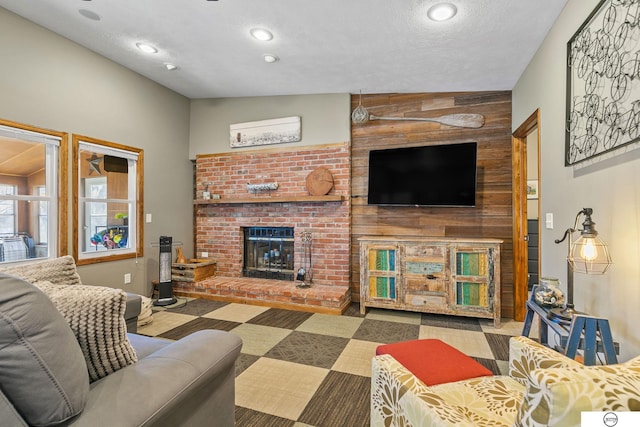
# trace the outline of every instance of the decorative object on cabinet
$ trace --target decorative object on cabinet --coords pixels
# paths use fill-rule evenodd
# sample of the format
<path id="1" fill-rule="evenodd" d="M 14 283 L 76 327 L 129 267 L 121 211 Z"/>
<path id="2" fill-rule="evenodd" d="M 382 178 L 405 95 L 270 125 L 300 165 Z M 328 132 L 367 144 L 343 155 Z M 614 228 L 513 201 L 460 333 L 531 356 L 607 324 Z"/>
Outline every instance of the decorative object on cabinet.
<path id="1" fill-rule="evenodd" d="M 570 40 L 567 45 L 567 93 L 565 143 L 565 167 L 576 164 L 638 141 L 640 137 L 640 114 L 637 109 L 638 95 L 640 84 L 635 77 L 640 62 L 638 45 L 634 30 L 638 23 L 639 0 L 620 1 L 602 0 Z"/>
<path id="2" fill-rule="evenodd" d="M 301 140 L 301 120 L 299 115 L 290 117 L 233 124 L 230 125 L 230 148 L 248 147 L 260 145 L 268 145 L 282 143 L 297 142 Z"/>
<path id="3" fill-rule="evenodd" d="M 573 228 L 568 228 L 561 239 L 556 239 L 554 243 L 559 244 L 568 239 L 567 272 L 567 291 L 566 304 L 564 308 L 557 308 L 550 311 L 549 316 L 560 321 L 569 322 L 574 314 L 579 313 L 574 309 L 573 298 L 573 286 L 574 272 L 586 274 L 604 274 L 612 263 L 607 245 L 598 237 L 598 233 L 595 229 L 595 222 L 593 222 L 591 216 L 594 211 L 590 208 L 583 208 L 576 216 L 575 222 Z M 582 229 L 577 228 L 581 215 L 585 215 L 585 219 L 582 225 Z M 575 231 L 580 231 L 580 235 L 578 239 L 573 241 L 572 236 Z"/>
<path id="4" fill-rule="evenodd" d="M 495 239 L 433 238 L 393 238 L 378 236 L 360 238 L 360 301 L 361 313 L 366 313 L 366 307 L 373 307 L 474 317 L 493 319 L 496 327 L 500 325 L 500 240 Z"/>

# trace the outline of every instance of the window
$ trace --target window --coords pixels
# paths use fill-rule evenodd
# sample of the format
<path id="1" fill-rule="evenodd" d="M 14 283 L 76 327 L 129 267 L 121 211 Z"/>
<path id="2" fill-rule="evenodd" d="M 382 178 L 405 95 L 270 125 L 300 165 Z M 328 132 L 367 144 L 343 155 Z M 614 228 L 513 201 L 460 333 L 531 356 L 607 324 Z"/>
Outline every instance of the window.
<path id="1" fill-rule="evenodd" d="M 12 122 L 0 120 L 0 262 L 11 262 L 34 258 L 44 258 L 60 256 L 67 252 L 66 210 L 67 206 L 67 170 L 66 163 L 60 159 L 67 159 L 67 134 L 33 127 Z"/>
<path id="2" fill-rule="evenodd" d="M 142 238 L 142 222 L 143 202 L 141 197 L 143 181 L 143 151 L 139 149 L 83 136 L 73 135 L 73 174 L 74 256 L 79 265 L 142 256 L 143 251 Z"/>

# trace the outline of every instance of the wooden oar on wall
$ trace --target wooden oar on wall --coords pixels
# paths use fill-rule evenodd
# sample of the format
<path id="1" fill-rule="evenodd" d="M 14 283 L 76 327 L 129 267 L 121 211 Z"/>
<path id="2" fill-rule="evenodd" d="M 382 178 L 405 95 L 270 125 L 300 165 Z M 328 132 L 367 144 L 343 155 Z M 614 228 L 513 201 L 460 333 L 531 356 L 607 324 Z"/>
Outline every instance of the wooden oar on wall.
<path id="1" fill-rule="evenodd" d="M 351 114 L 352 120 L 355 124 L 363 124 L 370 120 L 383 120 L 406 121 L 420 121 L 433 122 L 455 127 L 468 128 L 479 128 L 483 126 L 485 121 L 484 116 L 480 114 L 468 113 L 453 114 L 441 116 L 433 118 L 392 117 L 387 117 L 371 115 L 368 112 L 362 105 L 358 105 Z"/>

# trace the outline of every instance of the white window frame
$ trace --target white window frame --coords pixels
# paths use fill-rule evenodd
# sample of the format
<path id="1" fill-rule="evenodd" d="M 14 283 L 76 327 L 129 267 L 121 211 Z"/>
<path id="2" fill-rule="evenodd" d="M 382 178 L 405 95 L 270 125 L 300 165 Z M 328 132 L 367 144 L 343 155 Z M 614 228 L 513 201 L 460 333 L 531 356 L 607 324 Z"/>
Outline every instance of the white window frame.
<path id="1" fill-rule="evenodd" d="M 67 193 L 66 189 L 67 177 L 67 167 L 66 162 L 68 150 L 68 133 L 48 130 L 0 119 L 0 136 L 7 138 L 37 143 L 45 145 L 45 195 L 34 194 L 5 196 L 0 196 L 0 199 L 33 202 L 47 202 L 48 206 L 47 249 L 47 257 L 36 255 L 37 258 L 54 258 L 66 254 L 67 246 L 67 218 L 66 214 L 67 206 Z M 16 234 L 24 230 L 15 229 Z M 16 211 L 16 224 L 18 221 L 18 213 Z"/>
<path id="2" fill-rule="evenodd" d="M 12 196 L 16 196 L 17 190 L 16 185 L 6 184 L 0 184 L 0 187 L 6 187 L 12 191 L 8 192 L 4 192 L 0 191 L 0 203 L 3 205 L 10 205 L 12 211 L 10 214 L 0 213 L 0 217 L 11 217 L 11 231 L 4 231 L 0 228 L 0 235 L 16 235 L 18 231 L 17 230 L 17 200 Z"/>
<path id="3" fill-rule="evenodd" d="M 106 212 L 107 208 L 106 193 L 104 197 L 104 202 L 93 202 L 96 203 L 101 203 L 105 205 L 105 215 L 93 215 L 90 209 L 84 209 L 84 222 L 89 228 L 90 232 L 83 235 L 84 242 L 83 243 L 84 247 L 90 247 L 92 243 L 90 240 L 93 232 L 98 231 L 93 228 L 101 225 L 94 224 L 94 219 L 100 217 L 104 217 L 104 227 L 108 226 L 108 220 Z M 90 187 L 94 185 L 94 181 L 100 181 L 106 188 L 107 182 L 106 177 L 91 177 L 86 179 L 85 186 L 85 195 L 84 193 L 85 200 L 91 199 Z M 101 245 L 96 248 L 96 250 L 106 250 L 108 249 Z"/>
<path id="4" fill-rule="evenodd" d="M 143 256 L 142 223 L 141 219 L 143 210 L 142 186 L 143 182 L 143 150 L 136 148 L 85 136 L 73 135 L 73 142 L 73 233 L 73 253 L 78 265 L 89 264 L 138 257 Z M 93 152 L 98 156 L 109 155 L 127 159 L 127 199 L 93 199 L 83 194 L 82 176 L 81 169 L 87 167 L 87 163 L 80 160 L 81 152 Z M 109 249 L 96 246 L 92 248 L 87 246 L 87 242 L 93 233 L 87 229 L 86 223 L 87 215 L 85 208 L 88 203 L 109 203 L 128 204 L 128 240 L 127 247 L 114 247 Z"/>
<path id="5" fill-rule="evenodd" d="M 42 213 L 42 206 L 43 206 L 40 202 L 37 207 L 37 211 L 35 214 L 37 222 L 35 225 L 38 231 L 37 239 L 36 240 L 36 244 L 41 245 L 46 245 L 49 240 L 49 210 L 50 212 L 49 204 L 44 204 L 46 212 Z M 46 196 L 46 186 L 37 186 L 35 190 L 37 195 L 42 197 Z M 43 217 L 44 219 L 44 225 L 46 229 L 45 229 L 43 233 Z"/>

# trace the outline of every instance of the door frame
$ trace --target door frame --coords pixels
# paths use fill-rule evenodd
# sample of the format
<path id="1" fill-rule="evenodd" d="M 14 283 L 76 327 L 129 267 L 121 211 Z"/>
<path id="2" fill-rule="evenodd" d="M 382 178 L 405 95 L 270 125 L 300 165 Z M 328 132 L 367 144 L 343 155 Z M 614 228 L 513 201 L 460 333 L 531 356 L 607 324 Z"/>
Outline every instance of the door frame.
<path id="1" fill-rule="evenodd" d="M 527 136 L 536 130 L 538 141 L 538 156 L 540 149 L 540 112 L 538 108 L 512 133 L 512 196 L 513 218 L 513 250 L 514 292 L 514 320 L 524 322 L 526 302 L 528 298 L 528 279 L 527 214 L 527 193 L 526 189 L 527 179 Z M 538 158 L 538 170 L 540 163 Z"/>

